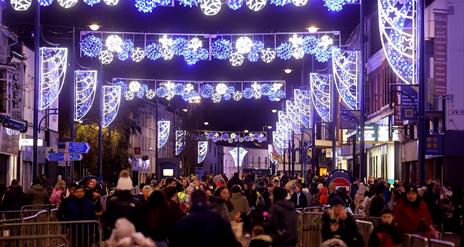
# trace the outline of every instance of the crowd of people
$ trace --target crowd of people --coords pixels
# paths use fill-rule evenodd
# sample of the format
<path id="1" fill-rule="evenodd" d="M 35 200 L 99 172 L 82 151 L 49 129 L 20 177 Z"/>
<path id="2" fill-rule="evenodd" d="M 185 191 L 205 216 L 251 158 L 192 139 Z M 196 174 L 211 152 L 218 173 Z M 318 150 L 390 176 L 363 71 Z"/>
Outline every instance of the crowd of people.
<path id="1" fill-rule="evenodd" d="M 238 246 L 260 247 L 265 246 L 296 246 L 298 238 L 298 209 L 310 207 L 320 210 L 323 214 L 321 221 L 321 234 L 324 246 L 363 246 L 365 241 L 358 230 L 355 217 L 375 217 L 380 220 L 368 241 L 369 246 L 400 246 L 402 233 L 421 234 L 430 238 L 439 238 L 439 233 L 450 232 L 462 232 L 463 198 L 461 192 L 441 185 L 440 181 L 434 180 L 421 187 L 396 181 L 392 185 L 381 179 L 369 179 L 365 182 L 355 181 L 350 188 L 338 187 L 327 183 L 326 179 L 309 175 L 304 179 L 298 176 L 292 177 L 286 174 L 281 174 L 258 177 L 252 174 L 235 174 L 229 179 L 224 174 L 212 176 L 157 179 L 152 175 L 143 183 L 135 186 L 128 171 L 121 171 L 116 185 L 109 189 L 102 183 L 93 177 L 77 183 L 67 183 L 59 178 L 53 189 L 44 177 L 35 179 L 32 186 L 24 192 L 18 182 L 14 179 L 2 199 L 1 210 L 20 210 L 22 205 L 54 204 L 59 208 L 57 218 L 63 221 L 88 220 L 97 220 L 101 222 L 104 236 L 108 246 L 118 246 L 119 241 L 138 241 L 140 246 L 174 247 L 179 246 Z"/>

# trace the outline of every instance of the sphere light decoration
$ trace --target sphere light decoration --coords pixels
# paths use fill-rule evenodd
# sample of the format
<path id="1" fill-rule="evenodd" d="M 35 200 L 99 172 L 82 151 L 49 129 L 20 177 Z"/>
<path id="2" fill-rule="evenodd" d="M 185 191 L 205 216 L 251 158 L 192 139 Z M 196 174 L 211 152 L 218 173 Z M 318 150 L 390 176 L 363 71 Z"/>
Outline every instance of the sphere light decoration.
<path id="1" fill-rule="evenodd" d="M 119 0 L 103 0 L 106 5 L 111 6 L 116 6 L 119 2 Z"/>
<path id="2" fill-rule="evenodd" d="M 15 11 L 25 11 L 31 6 L 32 2 L 32 0 L 11 0 L 10 3 L 12 7 Z"/>
<path id="3" fill-rule="evenodd" d="M 131 58 L 133 61 L 137 63 L 142 61 L 143 60 L 145 56 L 144 49 L 140 48 L 141 47 L 137 47 L 133 49 L 132 48 L 131 54 Z"/>
<path id="4" fill-rule="evenodd" d="M 266 6 L 267 0 L 246 0 L 246 4 L 248 7 L 250 9 L 256 12 L 261 10 Z"/>
<path id="5" fill-rule="evenodd" d="M 201 40 L 196 37 L 191 39 L 190 39 L 188 43 L 188 48 L 192 50 L 192 51 L 196 51 L 201 48 L 202 48 L 202 44 L 203 45 Z"/>
<path id="6" fill-rule="evenodd" d="M 156 91 L 152 89 L 150 89 L 146 91 L 146 95 L 145 95 L 147 99 L 151 100 L 152 99 L 156 97 Z"/>
<path id="7" fill-rule="evenodd" d="M 276 52 L 272 49 L 271 48 L 267 48 L 263 50 L 261 54 L 261 59 L 266 63 L 270 63 L 274 60 L 276 56 Z"/>
<path id="8" fill-rule="evenodd" d="M 129 84 L 129 88 L 128 86 L 129 91 L 130 91 L 134 93 L 138 92 L 141 88 L 142 87 L 140 83 L 141 82 L 135 81 L 131 81 Z"/>
<path id="9" fill-rule="evenodd" d="M 228 93 L 227 93 L 223 95 L 223 99 L 226 101 L 228 101 L 232 98 L 232 94 Z"/>
<path id="10" fill-rule="evenodd" d="M 254 97 L 254 90 L 250 88 L 245 88 L 243 91 L 243 97 L 246 99 L 250 99 Z"/>
<path id="11" fill-rule="evenodd" d="M 276 53 L 277 57 L 278 57 L 283 60 L 287 60 L 291 58 L 292 56 L 293 48 L 291 44 L 287 42 L 283 42 L 285 43 L 281 43 L 276 49 Z"/>
<path id="12" fill-rule="evenodd" d="M 167 96 L 168 94 L 168 89 L 166 87 L 162 86 L 160 86 L 160 87 L 156 89 L 156 93 L 158 97 L 162 97 L 163 98 Z"/>
<path id="13" fill-rule="evenodd" d="M 239 91 L 237 91 L 233 93 L 233 99 L 236 101 L 240 101 L 242 99 L 243 95 L 243 93 Z"/>
<path id="14" fill-rule="evenodd" d="M 304 39 L 300 36 L 296 34 L 295 34 L 289 38 L 289 43 L 294 47 L 298 47 L 303 45 Z"/>
<path id="15" fill-rule="evenodd" d="M 186 83 L 188 84 L 185 84 L 184 88 L 184 92 L 186 93 L 190 93 L 191 92 L 195 89 L 193 85 L 190 83 Z"/>
<path id="16" fill-rule="evenodd" d="M 346 4 L 346 0 L 324 0 L 325 3 L 323 4 L 331 11 L 333 11 L 338 12 L 342 10 L 344 5 Z"/>
<path id="17" fill-rule="evenodd" d="M 100 52 L 99 59 L 100 60 L 102 64 L 109 64 L 113 61 L 113 57 L 114 58 L 112 53 L 108 50 L 104 50 Z"/>
<path id="18" fill-rule="evenodd" d="M 226 84 L 224 83 L 218 83 L 216 86 L 216 93 L 219 95 L 225 95 L 223 94 L 227 93 L 227 88 L 228 88 Z"/>
<path id="19" fill-rule="evenodd" d="M 306 55 L 307 54 L 314 54 L 315 51 L 317 47 L 318 41 L 318 40 L 315 36 L 309 35 L 310 36 L 306 36 L 303 38 L 303 42 L 302 47 Z"/>
<path id="20" fill-rule="evenodd" d="M 237 10 L 242 7 L 242 6 L 244 2 L 244 0 L 227 0 L 226 2 L 229 8 L 233 10 Z"/>
<path id="21" fill-rule="evenodd" d="M 120 52 L 122 53 L 118 53 L 117 56 L 120 61 L 126 61 L 129 57 L 129 53 L 127 52 Z"/>
<path id="22" fill-rule="evenodd" d="M 178 0 L 178 1 L 181 6 L 188 7 L 198 6 L 201 2 L 201 0 Z"/>
<path id="23" fill-rule="evenodd" d="M 103 48 L 103 46 L 102 39 L 93 35 L 89 35 L 82 39 L 80 43 L 81 52 L 86 56 L 91 57 L 98 57 Z"/>
<path id="24" fill-rule="evenodd" d="M 177 38 L 175 39 L 174 40 L 171 48 L 173 51 L 174 55 L 176 55 L 181 56 L 183 53 L 188 47 L 188 40 L 184 38 Z"/>
<path id="25" fill-rule="evenodd" d="M 221 100 L 221 95 L 217 94 L 213 94 L 212 98 L 212 102 L 215 103 L 219 103 Z"/>
<path id="26" fill-rule="evenodd" d="M 39 0 L 39 2 L 40 6 L 45 7 L 49 6 L 53 4 L 54 0 Z"/>
<path id="27" fill-rule="evenodd" d="M 284 6 L 292 2 L 290 1 L 292 0 L 272 0 L 269 2 L 273 5 L 278 6 Z"/>
<path id="28" fill-rule="evenodd" d="M 77 4 L 78 0 L 57 0 L 58 4 L 62 7 L 65 8 L 69 8 L 73 7 Z"/>
<path id="29" fill-rule="evenodd" d="M 122 46 L 123 52 L 129 53 L 130 52 L 131 52 L 134 47 L 134 42 L 130 39 L 125 39 L 123 42 Z"/>
<path id="30" fill-rule="evenodd" d="M 174 91 L 175 95 L 182 95 L 182 94 L 184 90 L 184 84 L 182 83 L 175 83 L 174 87 Z"/>
<path id="31" fill-rule="evenodd" d="M 235 45 L 236 51 L 241 54 L 245 54 L 250 52 L 251 51 L 253 46 L 253 41 L 248 37 L 244 36 L 238 38 Z"/>
<path id="32" fill-rule="evenodd" d="M 305 6 L 308 2 L 308 0 L 291 0 L 294 5 L 298 7 Z"/>
<path id="33" fill-rule="evenodd" d="M 227 90 L 227 93 L 234 93 L 235 91 L 235 87 L 233 86 L 229 86 Z"/>
<path id="34" fill-rule="evenodd" d="M 244 60 L 244 56 L 242 54 L 235 52 L 233 53 L 232 53 L 229 59 L 229 61 L 231 64 L 231 65 L 235 67 L 240 66 L 243 64 Z"/>
<path id="35" fill-rule="evenodd" d="M 158 2 L 157 0 L 135 0 L 135 6 L 139 12 L 146 13 L 151 13 L 156 6 L 157 8 Z"/>
<path id="36" fill-rule="evenodd" d="M 263 95 L 267 96 L 271 93 L 272 89 L 271 85 L 267 83 L 263 83 L 260 85 L 260 89 Z"/>
<path id="37" fill-rule="evenodd" d="M 217 59 L 221 60 L 225 60 L 229 58 L 230 54 L 233 52 L 233 48 L 231 43 L 230 41 L 226 39 L 221 38 L 217 40 L 215 40 L 212 44 L 212 48 L 211 46 L 212 52 L 212 56 Z"/>
<path id="38" fill-rule="evenodd" d="M 299 47 L 295 48 L 294 47 L 292 54 L 292 56 L 296 59 L 301 59 L 303 58 L 305 53 L 304 52 L 303 48 Z"/>
<path id="39" fill-rule="evenodd" d="M 260 54 L 257 52 L 251 51 L 253 52 L 248 53 L 247 56 L 248 61 L 253 62 L 258 62 L 260 57 Z"/>
<path id="40" fill-rule="evenodd" d="M 162 46 L 164 49 L 169 48 L 173 45 L 173 41 L 174 42 L 172 38 L 168 37 L 167 35 L 163 35 L 158 41 Z"/>
<path id="41" fill-rule="evenodd" d="M 150 60 L 154 61 L 162 57 L 163 56 L 162 51 L 163 53 L 163 50 L 161 46 L 155 43 L 151 43 L 145 47 L 145 56 Z"/>
<path id="42" fill-rule="evenodd" d="M 101 2 L 101 0 L 83 0 L 84 2 L 85 3 L 90 6 L 92 6 Z"/>
<path id="43" fill-rule="evenodd" d="M 124 96 L 125 100 L 130 101 L 134 99 L 135 97 L 135 93 L 130 91 L 126 91 L 124 94 Z"/>
<path id="44" fill-rule="evenodd" d="M 123 41 L 121 37 L 117 35 L 109 35 L 106 39 L 105 44 L 108 51 L 118 53 L 123 51 Z"/>
<path id="45" fill-rule="evenodd" d="M 200 88 L 200 96 L 203 98 L 211 98 L 213 95 L 215 91 L 214 87 L 210 84 L 203 84 Z"/>
<path id="46" fill-rule="evenodd" d="M 171 60 L 173 58 L 174 54 L 173 50 L 169 48 L 164 48 L 166 49 L 162 49 L 162 56 L 164 60 Z"/>
<path id="47" fill-rule="evenodd" d="M 254 40 L 256 41 L 253 41 L 253 44 L 251 52 L 260 53 L 264 48 L 264 44 L 263 42 L 258 40 L 259 41 Z"/>
<path id="48" fill-rule="evenodd" d="M 217 14 L 221 9 L 221 4 L 222 6 L 221 0 L 202 0 L 200 7 L 203 13 L 208 16 L 213 16 Z"/>

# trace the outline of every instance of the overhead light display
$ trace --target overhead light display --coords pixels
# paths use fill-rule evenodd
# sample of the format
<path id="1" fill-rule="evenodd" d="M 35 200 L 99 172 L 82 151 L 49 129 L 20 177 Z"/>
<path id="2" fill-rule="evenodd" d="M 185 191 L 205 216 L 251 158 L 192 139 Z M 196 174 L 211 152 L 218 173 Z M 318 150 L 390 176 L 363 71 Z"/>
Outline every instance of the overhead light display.
<path id="1" fill-rule="evenodd" d="M 75 72 L 75 91 L 74 114 L 74 120 L 77 121 L 81 120 L 89 111 L 93 103 L 95 97 L 97 82 L 97 70 L 79 70 Z"/>
<path id="2" fill-rule="evenodd" d="M 331 104 L 332 100 L 331 98 L 332 90 L 332 79 L 331 75 L 315 73 L 310 73 L 310 78 L 311 96 L 314 107 L 318 114 L 324 122 L 331 122 L 331 114 L 332 108 Z"/>
<path id="3" fill-rule="evenodd" d="M 197 162 L 198 164 L 204 161 L 206 157 L 208 149 L 208 141 L 198 141 L 198 145 L 197 150 L 198 154 L 197 158 Z"/>
<path id="4" fill-rule="evenodd" d="M 157 123 L 158 129 L 158 135 L 157 146 L 158 148 L 162 148 L 167 142 L 169 137 L 170 129 L 170 121 L 158 121 L 158 125 Z"/>
<path id="5" fill-rule="evenodd" d="M 117 115 L 119 110 L 121 98 L 121 87 L 116 85 L 112 85 L 108 86 L 104 86 L 102 87 L 103 95 L 103 116 L 102 125 L 105 129 L 107 127 L 113 122 Z"/>
<path id="6" fill-rule="evenodd" d="M 42 110 L 47 109 L 58 97 L 64 83 L 65 75 L 66 75 L 68 51 L 67 48 L 45 47 L 41 47 L 39 53 L 40 51 L 40 65 L 39 104 L 39 109 Z"/>
<path id="7" fill-rule="evenodd" d="M 359 60 L 359 51 L 341 50 L 335 47 L 332 51 L 332 64 L 333 76 L 336 87 L 339 94 L 342 100 L 347 107 L 351 110 L 358 110 L 358 80 L 359 76 L 358 72 Z"/>

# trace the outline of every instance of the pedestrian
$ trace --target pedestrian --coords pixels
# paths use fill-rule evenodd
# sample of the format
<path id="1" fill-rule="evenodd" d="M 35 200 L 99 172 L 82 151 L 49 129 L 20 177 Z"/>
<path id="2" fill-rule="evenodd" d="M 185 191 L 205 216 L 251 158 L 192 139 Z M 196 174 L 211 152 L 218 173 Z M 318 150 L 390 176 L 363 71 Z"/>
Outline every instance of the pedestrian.
<path id="1" fill-rule="evenodd" d="M 192 193 L 191 197 L 190 214 L 181 219 L 176 226 L 175 232 L 175 236 L 172 240 L 170 247 L 183 247 L 187 246 L 194 247 L 239 247 L 242 245 L 236 240 L 229 221 L 226 220 L 218 214 L 208 209 L 207 202 L 207 197 L 205 191 L 197 190 Z"/>
<path id="2" fill-rule="evenodd" d="M 11 182 L 11 184 L 7 189 L 5 193 L 1 202 L 1 207 L 0 207 L 2 211 L 16 211 L 21 209 L 25 202 L 25 195 L 20 185 L 18 180 L 14 179 Z"/>
<path id="3" fill-rule="evenodd" d="M 243 195 L 241 187 L 238 185 L 234 185 L 232 188 L 232 194 L 230 200 L 231 205 L 232 203 L 234 216 L 237 212 L 242 213 L 248 213 L 250 206 L 249 208 L 249 203 L 246 197 Z"/>
<path id="4" fill-rule="evenodd" d="M 144 206 L 147 202 L 149 197 L 152 192 L 153 191 L 151 186 L 149 185 L 144 185 L 142 189 L 141 188 L 141 193 L 137 195 L 137 197 Z"/>
<path id="5" fill-rule="evenodd" d="M 244 184 L 242 180 L 240 179 L 239 174 L 240 173 L 236 172 L 232 175 L 234 176 L 228 181 L 227 186 L 228 190 L 231 191 L 233 186 L 236 185 L 240 185 L 241 188 L 244 189 Z"/>
<path id="6" fill-rule="evenodd" d="M 302 186 L 298 183 L 297 183 L 292 186 L 293 193 L 290 200 L 294 203 L 296 208 L 305 208 L 308 206 L 307 199 L 306 195 L 302 192 Z"/>
<path id="7" fill-rule="evenodd" d="M 370 203 L 369 212 L 369 216 L 372 217 L 379 217 L 381 216 L 381 212 L 385 207 L 386 203 L 385 202 L 384 195 L 385 187 L 383 183 L 379 183 L 375 185 L 375 189 L 374 190 L 375 194 L 372 198 Z"/>
<path id="8" fill-rule="evenodd" d="M 399 247 L 401 243 L 401 237 L 400 233 L 396 227 L 394 223 L 394 218 L 393 211 L 388 208 L 384 208 L 381 213 L 381 224 L 377 226 L 371 234 L 369 240 L 368 247 Z"/>
<path id="9" fill-rule="evenodd" d="M 365 187 L 364 183 L 360 183 L 359 186 L 358 190 L 356 192 L 354 199 L 355 210 L 354 213 L 358 215 L 365 216 L 364 204 L 364 200 L 366 191 L 366 187 Z"/>
<path id="10" fill-rule="evenodd" d="M 394 212 L 394 216 L 397 221 L 398 230 L 403 233 L 418 234 L 422 234 L 428 237 L 437 238 L 437 232 L 433 226 L 433 222 L 426 204 L 423 199 L 418 196 L 417 187 L 413 185 L 406 186 L 406 197 L 401 200 L 398 204 Z"/>
<path id="11" fill-rule="evenodd" d="M 272 234 L 274 242 L 274 246 L 284 246 L 286 247 L 295 246 L 297 242 L 297 214 L 296 209 L 294 203 L 286 200 L 287 192 L 284 188 L 280 187 L 274 189 L 273 196 L 273 204 L 270 209 L 269 213 L 271 228 L 274 229 Z"/>
<path id="12" fill-rule="evenodd" d="M 35 178 L 32 185 L 27 191 L 25 196 L 27 201 L 30 205 L 44 205 L 49 203 L 49 198 L 48 194 L 47 189 L 42 186 L 42 182 L 40 178 Z"/>
<path id="13" fill-rule="evenodd" d="M 230 200 L 229 190 L 225 187 L 218 187 L 214 192 L 214 196 L 210 197 L 209 200 L 210 209 L 214 212 L 215 212 L 222 216 L 225 220 L 229 221 L 233 220 L 233 206 Z"/>
<path id="14" fill-rule="evenodd" d="M 54 205 L 59 206 L 63 197 L 64 192 L 66 191 L 65 182 L 66 181 L 59 179 L 61 180 L 58 180 L 51 194 L 50 199 L 50 204 Z"/>
<path id="15" fill-rule="evenodd" d="M 264 228 L 261 226 L 255 226 L 252 230 L 252 238 L 250 242 L 249 247 L 271 247 L 272 243 L 272 239 L 270 235 L 265 234 Z"/>
<path id="16" fill-rule="evenodd" d="M 164 193 L 159 190 L 154 190 L 148 198 L 147 202 L 145 205 L 145 211 L 146 213 L 145 218 L 146 230 L 145 234 L 155 241 L 157 247 L 167 247 L 169 242 L 169 238 L 172 237 L 176 222 L 170 210 L 169 211 L 168 203 L 164 194 Z"/>
<path id="17" fill-rule="evenodd" d="M 100 218 L 103 214 L 103 204 L 101 200 L 102 198 L 102 193 L 101 189 L 97 187 L 93 192 L 92 195 L 92 200 L 91 200 L 94 205 L 97 217 L 98 218 Z"/>
<path id="18" fill-rule="evenodd" d="M 362 236 L 359 234 L 357 226 L 354 218 L 351 214 L 347 212 L 345 208 L 345 204 L 343 200 L 336 196 L 329 201 L 331 207 L 325 212 L 322 218 L 322 230 L 321 228 L 323 242 L 335 238 L 342 240 L 348 247 L 356 247 L 364 245 Z"/>
<path id="19" fill-rule="evenodd" d="M 167 200 L 168 207 L 170 211 L 171 214 L 174 218 L 175 223 L 177 223 L 185 214 L 180 205 L 176 187 L 169 186 L 164 189 L 164 193 Z"/>

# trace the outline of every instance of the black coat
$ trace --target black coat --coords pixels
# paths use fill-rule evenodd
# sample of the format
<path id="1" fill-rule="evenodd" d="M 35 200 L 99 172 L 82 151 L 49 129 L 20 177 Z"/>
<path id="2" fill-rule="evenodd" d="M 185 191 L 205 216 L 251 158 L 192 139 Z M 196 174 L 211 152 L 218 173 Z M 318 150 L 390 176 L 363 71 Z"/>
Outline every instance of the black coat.
<path id="1" fill-rule="evenodd" d="M 338 221 L 339 227 L 337 231 L 333 232 L 331 230 L 331 226 L 332 220 L 328 214 L 329 213 L 325 213 L 322 218 L 322 237 L 323 241 L 325 241 L 334 238 L 338 238 L 342 240 L 346 243 L 348 247 L 353 247 L 364 246 L 364 242 L 362 237 L 359 233 L 354 217 L 350 214 L 348 214 L 348 217 L 344 220 L 339 219 Z"/>
<path id="2" fill-rule="evenodd" d="M 20 210 L 23 205 L 24 205 L 25 201 L 25 194 L 24 194 L 21 186 L 20 185 L 16 185 L 14 186 L 10 186 L 7 190 L 5 194 L 1 203 L 1 210 L 4 211 Z"/>
<path id="3" fill-rule="evenodd" d="M 144 212 L 144 208 L 139 200 L 129 191 L 117 191 L 112 197 L 108 199 L 107 205 L 107 209 L 103 216 L 103 220 L 104 224 L 107 228 L 113 229 L 116 221 L 120 218 L 127 218 L 136 228 L 140 232 L 144 232 L 145 228 Z"/>
<path id="4" fill-rule="evenodd" d="M 296 208 L 304 208 L 308 206 L 308 203 L 306 195 L 302 192 L 300 192 L 299 200 L 297 200 L 297 193 L 293 193 L 290 200 L 294 203 Z"/>
<path id="5" fill-rule="evenodd" d="M 187 246 L 192 247 L 233 247 L 240 246 L 240 243 L 236 239 L 229 222 L 225 220 L 219 215 L 209 210 L 206 205 L 202 206 L 195 206 L 191 208 L 190 214 L 182 218 L 176 226 L 175 235 L 174 233 L 175 238 L 172 239 L 170 247 L 183 247 Z"/>
<path id="6" fill-rule="evenodd" d="M 292 202 L 285 200 L 281 200 L 274 203 L 270 209 L 270 220 L 271 226 L 273 230 L 273 236 L 274 243 L 284 245 L 293 245 L 297 243 L 297 224 L 298 218 L 295 206 Z"/>
<path id="7" fill-rule="evenodd" d="M 78 199 L 74 197 L 70 197 L 62 201 L 59 209 L 58 216 L 60 220 L 68 221 L 91 220 L 97 220 L 96 213 L 94 204 L 86 197 L 82 198 L 83 199 Z"/>

